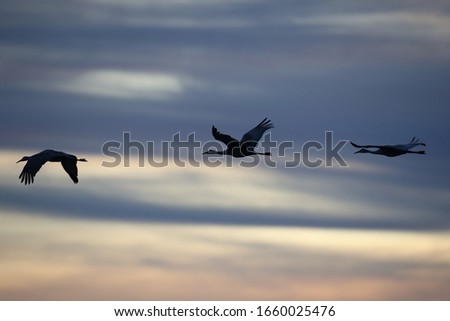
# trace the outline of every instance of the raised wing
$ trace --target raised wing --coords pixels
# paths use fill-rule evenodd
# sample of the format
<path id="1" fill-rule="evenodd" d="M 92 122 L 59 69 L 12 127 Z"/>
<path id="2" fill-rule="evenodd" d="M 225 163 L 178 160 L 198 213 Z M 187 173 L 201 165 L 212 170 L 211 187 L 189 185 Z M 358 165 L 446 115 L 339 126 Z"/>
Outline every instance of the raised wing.
<path id="1" fill-rule="evenodd" d="M 273 122 L 272 124 L 270 119 L 268 121 L 266 117 L 264 120 L 260 122 L 257 126 L 252 129 L 245 134 L 243 136 L 240 142 L 241 146 L 241 149 L 243 146 L 245 150 L 249 151 L 253 151 L 256 146 L 266 130 L 274 127 Z"/>
<path id="2" fill-rule="evenodd" d="M 62 166 L 71 178 L 76 185 L 78 182 L 78 172 L 76 164 L 77 162 L 76 156 L 75 158 L 67 158 L 61 161 Z"/>
<path id="3" fill-rule="evenodd" d="M 218 131 L 216 127 L 214 126 L 212 126 L 212 134 L 215 139 L 220 141 L 227 145 L 228 147 L 231 143 L 231 145 L 238 145 L 239 143 L 237 140 L 229 135 L 224 134 Z"/>

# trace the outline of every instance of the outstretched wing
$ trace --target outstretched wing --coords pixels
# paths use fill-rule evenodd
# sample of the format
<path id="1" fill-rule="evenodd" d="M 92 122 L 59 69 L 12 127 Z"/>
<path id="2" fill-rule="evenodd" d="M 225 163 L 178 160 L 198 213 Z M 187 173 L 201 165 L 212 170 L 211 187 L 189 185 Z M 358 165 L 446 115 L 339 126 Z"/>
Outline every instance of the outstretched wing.
<path id="1" fill-rule="evenodd" d="M 25 183 L 25 185 L 34 183 L 34 178 L 36 174 L 40 169 L 42 165 L 46 163 L 48 159 L 47 155 L 48 156 L 45 152 L 41 152 L 30 157 L 24 167 L 20 175 L 19 174 L 19 179 L 21 179 L 21 183 Z"/>
<path id="2" fill-rule="evenodd" d="M 422 143 L 418 137 L 417 140 L 414 136 L 413 139 L 407 144 L 401 145 L 397 145 L 395 146 L 401 149 L 408 150 L 415 147 L 420 145 L 425 146 L 427 145 L 423 143 Z"/>
<path id="3" fill-rule="evenodd" d="M 264 120 L 260 122 L 257 126 L 252 129 L 245 134 L 243 136 L 240 142 L 241 146 L 241 149 L 243 146 L 246 151 L 253 151 L 256 146 L 266 130 L 274 127 L 273 122 L 272 124 L 270 119 L 269 121 L 266 117 Z"/>
<path id="4" fill-rule="evenodd" d="M 78 182 L 78 172 L 76 164 L 77 163 L 77 159 L 75 158 L 67 158 L 61 161 L 62 166 L 71 178 L 76 185 Z"/>
<path id="5" fill-rule="evenodd" d="M 381 148 L 384 146 L 380 145 L 358 145 L 352 142 L 350 142 L 352 146 L 354 146 L 356 148 Z"/>
<path id="6" fill-rule="evenodd" d="M 220 141 L 227 145 L 228 147 L 231 145 L 238 145 L 239 143 L 237 140 L 229 135 L 224 134 L 218 131 L 216 127 L 214 126 L 212 126 L 212 134 L 215 139 Z"/>

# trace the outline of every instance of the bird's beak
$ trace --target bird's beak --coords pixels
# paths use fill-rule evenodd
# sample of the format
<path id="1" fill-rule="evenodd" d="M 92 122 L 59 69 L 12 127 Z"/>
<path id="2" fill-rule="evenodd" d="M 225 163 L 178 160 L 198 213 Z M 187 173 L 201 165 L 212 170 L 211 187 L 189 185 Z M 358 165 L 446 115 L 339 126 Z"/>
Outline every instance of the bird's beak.
<path id="1" fill-rule="evenodd" d="M 206 151 L 202 153 L 203 155 L 208 154 L 208 151 Z"/>
<path id="2" fill-rule="evenodd" d="M 22 158 L 20 161 L 19 159 L 16 163 L 16 164 L 24 160 Z"/>

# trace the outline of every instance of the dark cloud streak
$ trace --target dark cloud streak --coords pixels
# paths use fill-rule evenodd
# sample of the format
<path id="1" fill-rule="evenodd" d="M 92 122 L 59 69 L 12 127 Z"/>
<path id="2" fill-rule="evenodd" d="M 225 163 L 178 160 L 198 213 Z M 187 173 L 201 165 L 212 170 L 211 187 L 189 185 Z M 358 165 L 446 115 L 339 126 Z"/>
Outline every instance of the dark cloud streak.
<path id="1" fill-rule="evenodd" d="M 439 25 L 450 10 L 450 4 L 440 1 L 371 1 L 363 3 L 359 1 L 238 1 L 214 3 L 198 1 L 189 6 L 177 2 L 169 6 L 159 2 L 82 1 L 75 3 L 48 1 L 37 3 L 16 0 L 3 2 L 0 11 L 1 86 L 2 106 L 0 113 L 1 148 L 38 150 L 48 148 L 99 152 L 104 141 L 121 139 L 123 132 L 131 132 L 134 140 L 168 140 L 178 131 L 188 134 L 195 131 L 200 140 L 210 139 L 210 129 L 213 124 L 232 133 L 242 133 L 251 124 L 268 116 L 275 122 L 274 139 L 294 141 L 300 145 L 309 140 L 322 140 L 324 131 L 331 130 L 341 139 L 380 144 L 403 143 L 416 135 L 427 143 L 427 154 L 420 163 L 401 159 L 359 158 L 368 163 L 380 163 L 423 173 L 403 180 L 412 186 L 448 188 L 448 169 L 443 165 L 450 156 L 448 138 L 450 63 L 448 55 L 449 41 Z M 440 228 L 447 226 L 438 208 L 438 220 L 420 221 L 421 227 L 392 217 L 392 221 L 321 221 L 306 212 L 298 218 L 250 215 L 225 211 L 214 213 L 190 210 L 185 213 L 179 209 L 160 208 L 146 205 L 101 199 L 88 195 L 79 196 L 70 211 L 49 195 L 40 199 L 35 195 L 20 204 L 22 191 L 4 189 L 1 204 L 33 211 L 36 205 L 41 212 L 64 213 L 78 217 L 120 219 L 129 211 L 131 219 L 142 220 L 228 224 L 250 224 L 378 228 Z M 160 73 L 198 81 L 199 86 L 183 87 L 182 92 L 165 100 L 98 96 L 80 92 L 64 92 L 54 84 L 71 84 L 91 71 Z M 375 23 L 366 26 L 360 21 L 373 16 L 397 27 L 412 25 L 422 31 L 416 36 L 408 30 L 388 34 Z M 342 15 L 352 17 L 353 24 L 342 25 Z M 438 37 L 422 37 L 428 32 L 439 32 Z M 414 17 L 421 17 L 420 24 L 413 25 Z M 67 201 L 67 194 L 57 196 Z M 347 148 L 345 152 L 351 154 L 354 150 Z M 322 17 L 335 19 L 331 23 Z M 50 195 L 53 191 L 40 189 Z M 383 177 L 387 185 L 392 181 Z"/>
<path id="2" fill-rule="evenodd" d="M 24 191 L 20 188 L 0 188 L 0 202 L 4 210 L 10 210 L 60 218 L 72 218 L 88 220 L 111 220 L 131 222 L 145 222 L 183 224 L 205 224 L 228 225 L 257 226 L 286 226 L 332 228 L 367 229 L 400 230 L 416 230 L 421 231 L 434 230 L 438 231 L 450 228 L 449 221 L 435 213 L 426 218 L 407 221 L 403 218 L 394 216 L 388 219 L 369 219 L 365 217 L 357 218 L 336 218 L 326 217 L 312 213 L 300 212 L 294 216 L 287 216 L 282 213 L 259 213 L 255 211 L 248 211 L 213 209 L 193 209 L 152 205 L 104 196 L 96 196 L 85 192 L 59 191 L 41 186 L 38 191 Z"/>

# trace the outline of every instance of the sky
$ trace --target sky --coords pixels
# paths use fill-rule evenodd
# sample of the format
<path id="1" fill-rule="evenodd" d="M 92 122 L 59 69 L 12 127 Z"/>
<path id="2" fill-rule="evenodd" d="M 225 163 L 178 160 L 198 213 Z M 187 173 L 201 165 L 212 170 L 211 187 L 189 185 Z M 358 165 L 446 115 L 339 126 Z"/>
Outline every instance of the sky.
<path id="1" fill-rule="evenodd" d="M 0 4 L 0 214 L 0 300 L 428 300 L 450 300 L 450 179 L 449 160 L 450 4 L 446 1 L 365 1 L 175 0 L 171 1 L 117 0 L 42 1 L 6 0 Z M 212 144 L 211 125 L 237 139 L 267 116 L 274 124 L 267 137 L 278 144 L 291 143 L 285 154 L 275 148 L 270 159 L 276 166 L 268 166 L 263 157 L 234 160 L 221 156 L 209 160 L 222 160 L 222 165 L 211 168 L 201 154 L 205 146 Z M 45 164 L 37 175 L 33 186 L 23 186 L 18 178 L 24 164 L 15 161 L 45 149 L 61 150 L 89 160 L 78 164 L 80 184 L 74 185 L 58 163 Z M 333 146 L 342 140 L 346 145 L 339 151 L 347 166 L 332 161 L 332 166 L 286 166 L 310 141 L 325 145 L 326 131 L 333 134 Z M 410 154 L 392 158 L 368 154 L 355 154 L 348 140 L 360 144 L 407 144 L 414 136 L 426 143 L 424 155 Z M 191 135 L 200 143 L 189 158 L 199 162 L 191 165 L 185 152 L 180 157 L 186 164 L 180 167 L 174 154 L 162 157 L 164 143 L 169 144 L 178 135 L 183 141 Z M 121 161 L 117 166 L 108 166 L 114 159 L 103 152 L 107 142 L 120 142 Z M 128 154 L 124 145 L 125 132 L 132 141 L 143 143 L 144 156 L 135 148 Z M 312 160 L 325 159 L 325 150 L 313 150 Z M 150 158 L 167 160 L 166 167 L 149 163 Z M 156 147 L 148 157 L 149 142 Z"/>

